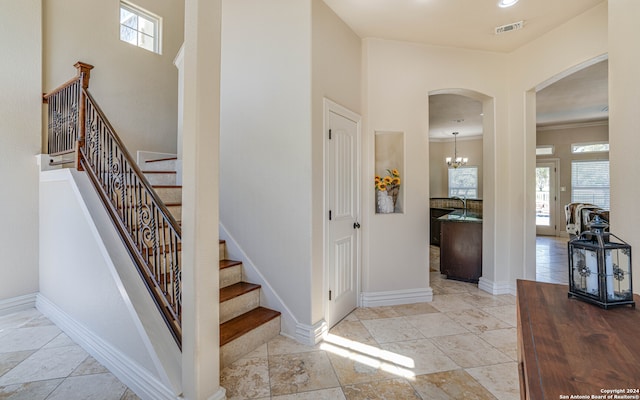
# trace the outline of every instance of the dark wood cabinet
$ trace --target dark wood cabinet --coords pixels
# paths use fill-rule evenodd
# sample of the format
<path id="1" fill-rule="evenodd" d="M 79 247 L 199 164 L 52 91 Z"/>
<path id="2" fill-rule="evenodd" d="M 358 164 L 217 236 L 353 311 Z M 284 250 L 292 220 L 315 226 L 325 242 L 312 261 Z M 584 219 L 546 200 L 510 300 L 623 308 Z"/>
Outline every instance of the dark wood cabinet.
<path id="1" fill-rule="evenodd" d="M 456 219 L 452 220 L 442 219 L 438 220 L 441 224 L 440 257 L 440 265 L 441 273 L 446 275 L 448 279 L 453 279 L 477 283 L 482 273 L 482 224 L 481 222 Z"/>
<path id="2" fill-rule="evenodd" d="M 440 246 L 441 222 L 437 219 L 454 211 L 454 209 L 440 208 L 430 208 L 430 245 Z"/>
<path id="3" fill-rule="evenodd" d="M 518 364 L 521 398 L 534 400 L 551 399 L 587 398 L 592 399 L 637 398 L 640 394 L 640 310 L 629 307 L 620 307 L 607 310 L 575 299 L 568 298 L 568 286 L 531 281 L 517 280 Z M 640 296 L 635 295 L 636 304 L 640 301 Z"/>

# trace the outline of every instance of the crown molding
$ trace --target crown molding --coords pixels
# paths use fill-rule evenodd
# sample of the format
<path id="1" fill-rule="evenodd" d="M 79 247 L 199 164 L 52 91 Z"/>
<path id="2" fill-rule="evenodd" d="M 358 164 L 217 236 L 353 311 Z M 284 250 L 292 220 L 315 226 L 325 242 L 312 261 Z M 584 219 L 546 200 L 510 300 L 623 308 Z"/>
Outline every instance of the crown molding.
<path id="1" fill-rule="evenodd" d="M 539 126 L 535 129 L 538 131 L 544 131 L 557 130 L 570 129 L 591 127 L 600 126 L 606 126 L 610 123 L 608 119 L 603 119 L 605 120 L 601 120 L 582 122 L 574 122 L 570 123 L 554 124 Z"/>

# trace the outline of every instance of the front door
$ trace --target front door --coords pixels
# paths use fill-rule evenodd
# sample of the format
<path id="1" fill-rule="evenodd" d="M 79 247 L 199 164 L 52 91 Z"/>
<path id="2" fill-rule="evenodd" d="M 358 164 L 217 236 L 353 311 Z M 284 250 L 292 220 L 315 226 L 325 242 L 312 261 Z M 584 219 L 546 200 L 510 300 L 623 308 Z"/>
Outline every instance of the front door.
<path id="1" fill-rule="evenodd" d="M 536 231 L 537 235 L 555 236 L 557 231 L 556 211 L 557 205 L 556 183 L 557 181 L 557 161 L 547 161 L 543 162 L 538 162 L 536 166 Z"/>
<path id="2" fill-rule="evenodd" d="M 359 229 L 359 117 L 337 105 L 327 101 L 325 110 L 327 161 L 326 169 L 327 213 L 327 286 L 327 312 L 325 317 L 330 327 L 334 325 L 356 308 L 358 296 Z"/>

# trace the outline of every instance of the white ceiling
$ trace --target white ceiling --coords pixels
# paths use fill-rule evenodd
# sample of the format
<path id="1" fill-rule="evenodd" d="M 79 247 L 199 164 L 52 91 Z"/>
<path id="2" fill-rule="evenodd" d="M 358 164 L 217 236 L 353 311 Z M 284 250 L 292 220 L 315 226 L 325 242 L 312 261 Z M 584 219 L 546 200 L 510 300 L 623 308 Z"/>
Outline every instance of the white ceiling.
<path id="1" fill-rule="evenodd" d="M 521 0 L 510 8 L 499 8 L 497 4 L 498 0 L 323 0 L 331 9 L 362 38 L 380 38 L 415 42 L 433 45 L 500 52 L 510 52 L 606 0 Z M 498 35 L 494 35 L 494 27 L 524 20 L 524 29 Z"/>
<path id="2" fill-rule="evenodd" d="M 510 8 L 499 8 L 496 0 L 324 0 L 326 4 L 362 38 L 377 38 L 415 42 L 431 45 L 453 47 L 496 52 L 510 52 L 606 0 L 521 0 Z M 607 64 L 606 60 L 566 77 L 537 92 L 537 122 L 539 126 L 608 119 L 607 74 Z M 430 96 L 430 137 L 442 140 L 451 139 L 453 130 L 460 132 L 460 137 L 482 135 L 481 103 L 460 95 L 442 94 Z M 493 34 L 495 27 L 524 20 L 524 29 L 497 35 Z"/>

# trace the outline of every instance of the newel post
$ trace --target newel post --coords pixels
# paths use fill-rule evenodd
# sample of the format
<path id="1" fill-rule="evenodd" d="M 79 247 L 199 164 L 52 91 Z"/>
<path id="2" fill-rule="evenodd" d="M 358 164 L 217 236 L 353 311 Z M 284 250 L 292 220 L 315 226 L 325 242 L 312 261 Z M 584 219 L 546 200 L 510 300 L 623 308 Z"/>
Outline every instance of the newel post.
<path id="1" fill-rule="evenodd" d="M 80 171 L 82 170 L 80 149 L 84 146 L 86 133 L 86 95 L 85 91 L 89 86 L 90 70 L 94 68 L 92 65 L 78 61 L 74 66 L 77 68 L 77 73 L 80 80 L 81 86 L 79 102 L 78 119 L 78 138 L 76 144 L 76 153 L 75 160 L 76 168 Z"/>

